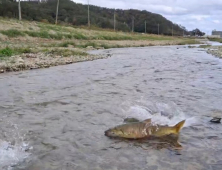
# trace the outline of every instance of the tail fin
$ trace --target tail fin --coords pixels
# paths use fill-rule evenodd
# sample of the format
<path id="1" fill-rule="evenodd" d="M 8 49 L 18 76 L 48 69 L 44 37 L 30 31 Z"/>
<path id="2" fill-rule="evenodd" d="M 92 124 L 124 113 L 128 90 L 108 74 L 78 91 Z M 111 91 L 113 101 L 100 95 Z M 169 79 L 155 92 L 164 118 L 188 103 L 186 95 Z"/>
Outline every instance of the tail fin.
<path id="1" fill-rule="evenodd" d="M 173 127 L 173 129 L 174 129 L 176 134 L 178 134 L 182 128 L 185 122 L 185 120 L 184 120 L 180 122 Z"/>

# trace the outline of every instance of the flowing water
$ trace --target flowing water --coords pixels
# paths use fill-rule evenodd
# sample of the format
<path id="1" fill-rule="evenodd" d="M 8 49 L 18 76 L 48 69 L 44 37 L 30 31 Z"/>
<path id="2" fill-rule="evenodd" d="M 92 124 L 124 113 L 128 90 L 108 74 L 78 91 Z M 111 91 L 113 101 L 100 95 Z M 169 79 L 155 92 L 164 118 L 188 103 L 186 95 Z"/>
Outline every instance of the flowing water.
<path id="1" fill-rule="evenodd" d="M 50 170 L 98 170 L 102 169 L 111 170 L 146 170 L 182 170 L 186 169 L 199 170 L 217 170 L 222 168 L 222 125 L 210 123 L 209 120 L 214 116 L 221 116 L 222 110 L 222 60 L 207 54 L 204 50 L 196 48 L 191 49 L 185 46 L 173 46 L 169 47 L 154 47 L 113 49 L 96 51 L 90 53 L 101 53 L 112 56 L 105 59 L 43 69 L 4 74 L 0 74 L 0 129 L 0 169 Z M 124 118 L 133 117 L 142 120 L 151 117 L 155 123 L 173 125 L 186 118 L 186 125 L 181 131 L 179 140 L 183 148 L 178 151 L 171 148 L 159 147 L 155 143 L 109 139 L 104 134 L 104 130 L 123 123 Z"/>

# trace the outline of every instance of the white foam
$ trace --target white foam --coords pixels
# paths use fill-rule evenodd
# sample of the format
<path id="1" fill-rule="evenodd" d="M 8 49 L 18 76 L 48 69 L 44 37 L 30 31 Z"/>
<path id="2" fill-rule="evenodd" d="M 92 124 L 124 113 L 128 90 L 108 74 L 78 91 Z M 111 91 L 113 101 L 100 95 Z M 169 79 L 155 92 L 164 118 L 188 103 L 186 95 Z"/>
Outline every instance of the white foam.
<path id="1" fill-rule="evenodd" d="M 22 135 L 21 136 L 20 131 L 16 124 L 9 122 L 2 121 L 1 124 L 1 128 L 4 133 L 4 137 L 1 136 L 2 139 L 0 139 L 0 169 L 3 170 L 11 170 L 16 167 L 18 166 L 16 165 L 22 164 L 31 154 L 27 151 L 30 149 L 32 149 L 27 142 L 24 141 L 24 135 Z"/>
<path id="2" fill-rule="evenodd" d="M 152 123 L 156 124 L 173 126 L 174 125 L 183 120 L 186 120 L 184 127 L 187 127 L 196 124 L 198 121 L 196 117 L 191 117 L 182 112 L 178 106 L 174 103 L 172 102 L 168 103 L 154 102 L 146 101 L 142 99 L 138 101 L 128 101 L 123 103 L 122 106 L 122 110 L 125 118 L 126 117 L 133 117 L 142 120 L 150 118 L 152 119 Z"/>
<path id="3" fill-rule="evenodd" d="M 3 141 L 0 146 L 0 169 L 10 169 L 20 163 L 24 161 L 24 159 L 28 158 L 28 156 L 31 155 L 27 152 L 25 152 L 23 144 L 22 145 L 18 145 L 14 146 L 9 143 L 5 141 Z M 25 143 L 24 145 L 26 145 Z"/>

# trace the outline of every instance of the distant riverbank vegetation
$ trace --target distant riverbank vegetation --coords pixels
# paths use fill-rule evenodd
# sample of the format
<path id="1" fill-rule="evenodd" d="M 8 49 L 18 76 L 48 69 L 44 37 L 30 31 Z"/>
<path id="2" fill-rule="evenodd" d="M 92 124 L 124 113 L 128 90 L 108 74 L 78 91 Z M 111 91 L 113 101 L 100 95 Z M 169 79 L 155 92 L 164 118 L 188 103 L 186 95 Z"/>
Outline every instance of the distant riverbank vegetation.
<path id="1" fill-rule="evenodd" d="M 180 35 L 189 34 L 185 27 L 173 23 L 162 16 L 158 14 L 153 13 L 143 10 L 144 11 L 129 9 L 131 10 L 111 9 L 89 5 L 90 13 L 90 22 L 91 28 L 97 28 L 114 29 L 114 10 L 115 12 L 115 30 L 120 31 L 129 32 L 133 31 L 134 32 L 155 34 L 170 35 Z M 32 21 L 36 21 L 48 23 L 55 23 L 56 13 L 57 0 L 33 0 L 29 1 L 21 1 L 21 18 L 27 20 Z M 88 22 L 88 6 L 86 5 L 76 3 L 70 0 L 59 0 L 58 23 L 63 25 L 80 26 L 87 26 Z M 11 0 L 0 0 L 0 16 L 4 17 L 13 18 L 19 18 L 18 6 L 18 2 Z M 29 32 L 25 33 L 29 35 Z"/>

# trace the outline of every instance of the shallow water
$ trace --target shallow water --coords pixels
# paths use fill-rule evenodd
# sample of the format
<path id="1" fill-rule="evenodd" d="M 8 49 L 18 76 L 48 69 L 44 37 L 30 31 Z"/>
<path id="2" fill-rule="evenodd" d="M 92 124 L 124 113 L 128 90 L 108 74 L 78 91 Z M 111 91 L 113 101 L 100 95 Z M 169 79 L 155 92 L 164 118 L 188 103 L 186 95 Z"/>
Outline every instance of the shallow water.
<path id="1" fill-rule="evenodd" d="M 194 48 L 190 49 L 185 46 L 173 46 L 167 47 L 126 48 L 95 51 L 91 53 L 102 53 L 111 55 L 111 58 L 43 69 L 5 74 L 0 74 L 0 98 L 1 118 L 0 127 L 2 131 L 0 135 L 3 145 L 0 152 L 9 156 L 3 158 L 0 167 L 4 169 L 51 170 L 63 170 L 84 169 L 97 170 L 101 169 L 112 170 L 122 169 L 133 170 L 137 169 L 162 170 L 181 170 L 188 169 L 197 170 L 220 169 L 222 162 L 222 125 L 209 123 L 210 117 L 222 114 L 222 61 L 208 54 L 202 49 Z M 104 131 L 111 127 L 122 124 L 125 117 L 134 117 L 142 120 L 151 117 L 155 123 L 173 125 L 186 118 L 186 123 L 180 134 L 180 142 L 183 147 L 179 152 L 168 148 L 156 148 L 151 143 L 110 139 L 104 136 Z"/>

